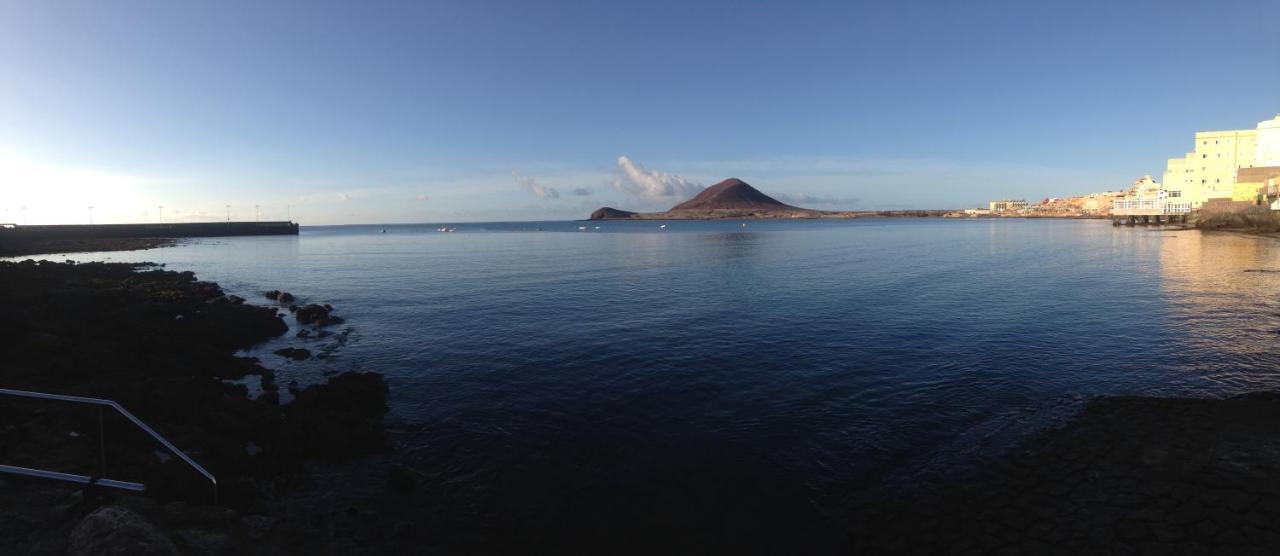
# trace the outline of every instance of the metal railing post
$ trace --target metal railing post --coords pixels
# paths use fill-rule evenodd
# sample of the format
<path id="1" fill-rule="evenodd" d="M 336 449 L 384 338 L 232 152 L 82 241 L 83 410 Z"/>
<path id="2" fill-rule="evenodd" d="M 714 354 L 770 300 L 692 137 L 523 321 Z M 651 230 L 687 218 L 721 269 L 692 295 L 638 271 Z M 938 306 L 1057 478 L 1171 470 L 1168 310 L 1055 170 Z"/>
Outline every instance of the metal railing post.
<path id="1" fill-rule="evenodd" d="M 104 415 L 103 407 L 99 405 L 97 409 L 98 417 L 98 429 L 99 451 L 99 478 L 106 478 L 106 463 L 105 440 Z"/>
<path id="2" fill-rule="evenodd" d="M 131 422 L 209 481 L 213 485 L 214 504 L 217 504 L 218 488 L 216 477 L 186 454 L 115 401 L 77 396 L 44 393 L 0 388 L 0 395 L 78 403 L 98 406 L 99 414 L 99 470 L 98 477 L 94 477 L 0 464 L 0 472 L 93 485 L 97 485 L 136 491 L 145 491 L 145 485 L 137 483 L 105 478 L 106 465 L 104 408 L 111 408 Z"/>

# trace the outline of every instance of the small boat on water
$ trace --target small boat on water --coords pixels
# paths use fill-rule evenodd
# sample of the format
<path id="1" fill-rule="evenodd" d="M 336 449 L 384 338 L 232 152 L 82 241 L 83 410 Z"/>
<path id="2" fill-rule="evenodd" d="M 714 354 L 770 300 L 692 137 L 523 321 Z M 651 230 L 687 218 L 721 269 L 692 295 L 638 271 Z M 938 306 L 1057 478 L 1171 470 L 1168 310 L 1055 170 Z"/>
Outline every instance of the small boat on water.
<path id="1" fill-rule="evenodd" d="M 661 229 L 666 229 L 667 227 L 667 225 L 665 224 L 663 224 L 658 227 Z"/>

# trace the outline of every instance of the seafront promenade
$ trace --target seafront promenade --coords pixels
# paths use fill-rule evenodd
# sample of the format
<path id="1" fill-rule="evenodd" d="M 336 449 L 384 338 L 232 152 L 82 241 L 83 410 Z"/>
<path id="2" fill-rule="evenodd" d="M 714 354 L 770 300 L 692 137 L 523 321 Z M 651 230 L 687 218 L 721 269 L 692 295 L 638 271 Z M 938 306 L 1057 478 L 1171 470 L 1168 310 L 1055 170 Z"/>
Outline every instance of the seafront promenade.
<path id="1" fill-rule="evenodd" d="M 28 226 L 0 223 L 0 257 L 16 256 L 58 252 L 117 251 L 152 248 L 172 244 L 175 240 L 184 238 L 268 235 L 298 235 L 299 224 L 288 221 L 266 221 L 262 222 L 181 223 L 70 225 L 46 225 Z"/>
<path id="2" fill-rule="evenodd" d="M 30 226 L 0 223 L 0 242 L 11 240 L 38 240 L 49 239 L 100 238 L 106 237 L 119 238 L 161 237 L 168 238 L 239 236 L 256 235 L 298 235 L 299 224 L 289 221 L 235 222 L 112 224 L 64 225 L 38 225 Z"/>

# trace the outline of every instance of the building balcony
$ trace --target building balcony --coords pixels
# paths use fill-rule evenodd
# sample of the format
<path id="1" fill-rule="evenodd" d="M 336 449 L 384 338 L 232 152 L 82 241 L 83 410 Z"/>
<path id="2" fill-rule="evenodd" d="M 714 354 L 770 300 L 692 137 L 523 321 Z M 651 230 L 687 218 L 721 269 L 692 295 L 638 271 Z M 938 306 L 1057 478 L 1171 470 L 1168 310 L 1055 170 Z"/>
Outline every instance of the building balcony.
<path id="1" fill-rule="evenodd" d="M 1186 202 L 1178 203 L 1173 203 L 1158 199 L 1129 199 L 1127 200 L 1118 200 L 1113 203 L 1111 214 L 1115 216 L 1151 216 L 1184 215 L 1191 213 L 1191 204 Z"/>

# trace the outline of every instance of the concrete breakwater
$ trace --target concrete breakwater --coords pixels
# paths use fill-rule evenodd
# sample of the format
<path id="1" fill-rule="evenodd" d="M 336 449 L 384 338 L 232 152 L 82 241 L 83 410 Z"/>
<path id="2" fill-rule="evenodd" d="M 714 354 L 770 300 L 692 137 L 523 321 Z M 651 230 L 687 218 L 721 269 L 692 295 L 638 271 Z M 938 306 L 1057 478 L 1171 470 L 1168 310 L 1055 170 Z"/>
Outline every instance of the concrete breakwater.
<path id="1" fill-rule="evenodd" d="M 289 221 L 266 221 L 262 222 L 173 223 L 70 225 L 38 225 L 34 226 L 6 225 L 0 226 L 0 242 L 57 239 L 100 238 L 140 238 L 144 237 L 163 238 L 207 237 L 262 235 L 298 235 L 299 225 Z"/>

